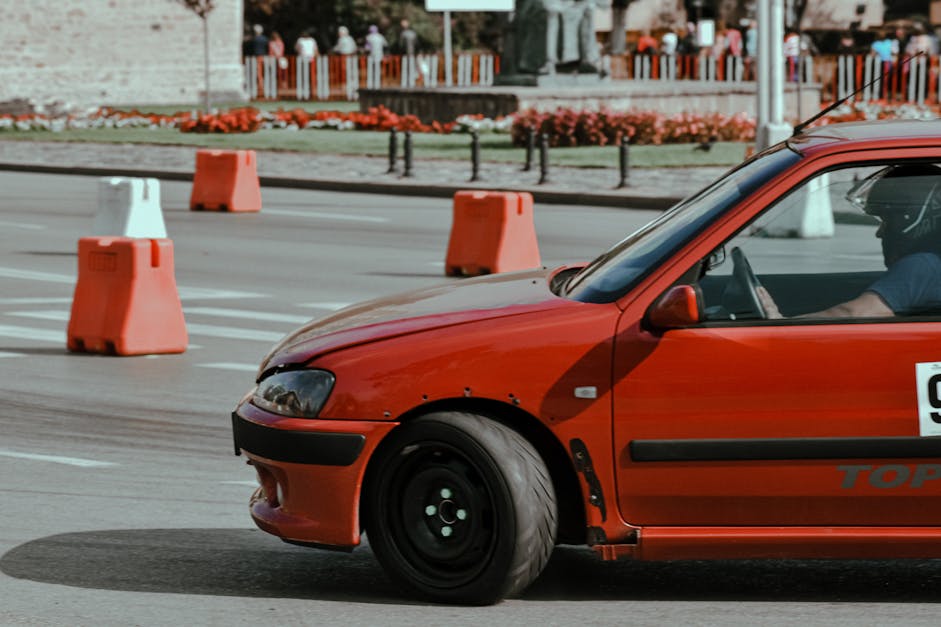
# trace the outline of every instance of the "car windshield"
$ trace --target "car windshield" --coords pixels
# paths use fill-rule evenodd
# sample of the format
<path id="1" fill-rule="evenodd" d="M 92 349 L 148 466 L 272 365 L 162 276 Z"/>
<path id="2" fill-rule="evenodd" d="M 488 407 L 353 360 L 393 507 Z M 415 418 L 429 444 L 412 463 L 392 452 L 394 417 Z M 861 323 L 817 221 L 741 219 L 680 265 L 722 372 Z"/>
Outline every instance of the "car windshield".
<path id="1" fill-rule="evenodd" d="M 800 159 L 800 155 L 790 150 L 782 143 L 775 149 L 740 165 L 700 192 L 683 201 L 614 246 L 572 277 L 565 287 L 565 296 L 582 302 L 603 303 L 618 299 L 644 277 L 705 227 L 782 171 Z"/>

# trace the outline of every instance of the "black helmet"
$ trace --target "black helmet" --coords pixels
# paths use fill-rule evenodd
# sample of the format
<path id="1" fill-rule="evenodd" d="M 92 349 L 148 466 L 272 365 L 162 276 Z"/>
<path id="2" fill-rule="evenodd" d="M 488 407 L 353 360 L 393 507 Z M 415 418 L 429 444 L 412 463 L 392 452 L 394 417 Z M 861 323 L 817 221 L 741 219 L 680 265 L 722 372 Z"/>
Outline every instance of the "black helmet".
<path id="1" fill-rule="evenodd" d="M 854 187 L 847 196 L 850 202 L 868 214 L 879 218 L 884 226 L 881 233 L 886 262 L 890 263 L 901 256 L 919 250 L 941 250 L 941 190 L 941 168 L 926 163 L 884 167 Z"/>

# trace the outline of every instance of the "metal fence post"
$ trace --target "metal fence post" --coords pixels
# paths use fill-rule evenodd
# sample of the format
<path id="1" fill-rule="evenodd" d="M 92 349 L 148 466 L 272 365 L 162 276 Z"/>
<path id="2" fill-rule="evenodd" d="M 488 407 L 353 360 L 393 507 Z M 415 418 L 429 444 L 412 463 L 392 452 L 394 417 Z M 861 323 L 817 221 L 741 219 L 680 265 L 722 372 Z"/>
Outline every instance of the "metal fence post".
<path id="1" fill-rule="evenodd" d="M 480 158 L 480 144 L 478 131 L 474 130 L 471 134 L 471 160 L 472 170 L 470 182 L 475 182 L 480 180 L 479 174 Z"/>
<path id="2" fill-rule="evenodd" d="M 532 168 L 533 155 L 535 146 L 536 131 L 534 127 L 528 127 L 525 148 L 525 161 L 522 170 L 525 171 L 530 171 Z"/>
<path id="3" fill-rule="evenodd" d="M 389 162 L 389 168 L 387 173 L 393 173 L 396 171 L 397 151 L 397 146 L 398 142 L 397 137 L 397 130 L 393 126 L 390 130 L 388 154 Z"/>
<path id="4" fill-rule="evenodd" d="M 628 138 L 626 136 L 622 136 L 619 147 L 619 174 L 620 176 L 617 188 L 623 188 L 628 186 L 629 160 Z"/>
<path id="5" fill-rule="evenodd" d="M 413 148 L 411 131 L 405 130 L 404 147 L 404 168 L 403 177 L 413 177 L 412 168 L 412 156 Z"/>
<path id="6" fill-rule="evenodd" d="M 540 178 L 538 182 L 540 185 L 548 182 L 549 165 L 548 162 L 548 153 L 549 141 L 548 134 L 544 133 L 540 135 Z"/>

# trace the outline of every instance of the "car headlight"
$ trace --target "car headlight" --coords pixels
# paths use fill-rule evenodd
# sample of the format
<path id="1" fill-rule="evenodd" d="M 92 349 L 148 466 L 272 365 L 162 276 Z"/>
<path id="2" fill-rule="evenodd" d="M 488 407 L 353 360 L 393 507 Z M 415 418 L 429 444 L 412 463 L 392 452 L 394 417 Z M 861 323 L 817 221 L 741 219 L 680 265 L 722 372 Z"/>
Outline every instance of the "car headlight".
<path id="1" fill-rule="evenodd" d="M 335 380 L 334 374 L 326 371 L 315 369 L 304 369 L 281 372 L 274 374 L 260 382 L 252 396 L 251 403 L 263 409 L 283 416 L 316 418 L 332 390 Z"/>

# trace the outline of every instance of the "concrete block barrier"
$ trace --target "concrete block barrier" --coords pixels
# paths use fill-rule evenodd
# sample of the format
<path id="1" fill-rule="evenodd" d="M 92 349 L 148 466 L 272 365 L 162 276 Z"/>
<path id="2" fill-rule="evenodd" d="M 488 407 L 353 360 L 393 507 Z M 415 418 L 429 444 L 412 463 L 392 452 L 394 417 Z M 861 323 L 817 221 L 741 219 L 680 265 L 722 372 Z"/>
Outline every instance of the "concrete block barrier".
<path id="1" fill-rule="evenodd" d="M 468 276 L 513 271 L 539 267 L 541 263 L 533 219 L 533 198 L 529 192 L 479 191 L 459 191 L 454 195 L 453 220 L 445 263 L 445 271 L 448 276 Z"/>
<path id="2" fill-rule="evenodd" d="M 174 275 L 172 240 L 119 237 L 84 237 L 78 241 L 78 278 L 73 299 L 67 333 L 67 346 L 69 351 L 118 355 L 134 355 L 184 352 L 188 345 L 188 336 Z"/>
<path id="3" fill-rule="evenodd" d="M 160 190 L 159 181 L 154 178 L 103 177 L 99 179 L 98 190 L 98 210 L 94 218 L 92 234 L 98 236 L 119 236 L 139 238 L 166 238 L 167 234 L 160 202 Z"/>

